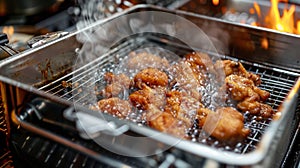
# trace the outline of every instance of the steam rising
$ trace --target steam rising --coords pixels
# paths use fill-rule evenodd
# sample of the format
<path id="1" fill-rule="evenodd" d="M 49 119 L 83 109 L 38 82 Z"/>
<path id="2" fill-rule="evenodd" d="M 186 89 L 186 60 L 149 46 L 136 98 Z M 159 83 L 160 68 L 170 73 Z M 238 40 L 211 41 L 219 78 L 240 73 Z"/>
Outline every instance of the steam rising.
<path id="1" fill-rule="evenodd" d="M 117 73 L 124 72 L 132 76 L 131 71 L 128 71 L 126 62 L 128 53 L 146 51 L 159 56 L 166 58 L 171 62 L 176 62 L 181 57 L 170 51 L 161 47 L 153 48 L 143 48 L 141 49 L 134 45 L 139 43 L 143 36 L 150 34 L 159 38 L 163 35 L 179 40 L 184 44 L 195 51 L 201 50 L 214 53 L 218 53 L 214 45 L 204 32 L 197 26 L 183 17 L 164 12 L 152 11 L 145 11 L 123 15 L 114 18 L 110 18 L 104 22 L 102 19 L 119 10 L 115 5 L 115 1 L 103 0 L 93 0 L 86 2 L 82 0 L 78 2 L 84 4 L 84 10 L 82 11 L 83 19 L 77 26 L 80 30 L 87 27 L 89 28 L 78 34 L 77 39 L 84 44 L 80 51 L 78 59 L 74 67 L 76 73 L 73 82 L 82 83 L 81 93 L 74 93 L 74 101 L 89 105 L 93 105 L 97 104 L 98 99 L 95 93 L 95 87 L 103 86 L 103 74 L 106 72 L 113 72 Z M 108 143 L 113 137 L 102 135 L 94 140 L 102 146 L 119 154 L 133 156 L 146 156 L 151 155 L 157 152 L 152 150 L 139 148 L 137 153 L 130 153 L 126 150 L 123 152 L 117 149 L 118 145 Z M 121 139 L 129 146 L 136 146 L 136 144 L 144 144 L 148 139 L 144 137 L 133 137 L 126 135 L 122 135 L 126 139 Z M 212 61 L 214 62 L 220 59 L 217 54 L 211 57 Z M 164 133 L 157 133 L 159 134 L 147 135 L 155 139 Z M 178 139 L 174 141 L 170 141 L 172 147 L 180 141 Z M 82 73 L 89 74 L 82 79 Z M 218 38 L 213 38 L 214 42 L 218 42 Z M 213 34 L 215 30 L 207 31 Z M 130 40 L 134 43 L 125 43 Z M 212 81 L 217 81 L 217 79 L 209 79 Z M 169 148 L 170 146 L 165 146 L 165 149 Z M 108 8 L 107 4 L 112 8 Z M 221 31 L 217 31 L 219 35 Z M 125 92 L 124 95 L 129 96 Z M 228 38 L 224 37 L 225 41 Z M 221 47 L 225 48 L 225 45 Z M 127 50 L 129 47 L 130 51 Z M 223 45 L 223 43 L 218 44 Z"/>

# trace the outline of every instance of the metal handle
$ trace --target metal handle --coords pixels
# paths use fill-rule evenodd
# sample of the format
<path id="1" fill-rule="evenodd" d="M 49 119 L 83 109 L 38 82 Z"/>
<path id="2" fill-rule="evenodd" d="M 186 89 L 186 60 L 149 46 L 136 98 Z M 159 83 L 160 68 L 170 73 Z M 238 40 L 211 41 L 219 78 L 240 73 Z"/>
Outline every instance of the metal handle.
<path id="1" fill-rule="evenodd" d="M 0 44 L 1 46 L 4 45 L 8 44 L 9 40 L 8 39 L 7 34 L 0 32 Z"/>
<path id="2" fill-rule="evenodd" d="M 96 137 L 100 135 L 101 131 L 102 132 L 106 134 L 114 136 L 118 136 L 124 133 L 129 130 L 129 126 L 128 125 L 124 125 L 118 126 L 115 122 L 111 121 L 107 121 L 103 119 L 100 119 L 96 117 L 86 113 L 79 111 L 75 111 L 73 107 L 69 107 L 71 108 L 66 109 L 63 114 L 65 118 L 69 119 L 71 121 L 75 121 L 76 123 L 76 127 L 81 137 L 87 139 L 91 139 Z"/>

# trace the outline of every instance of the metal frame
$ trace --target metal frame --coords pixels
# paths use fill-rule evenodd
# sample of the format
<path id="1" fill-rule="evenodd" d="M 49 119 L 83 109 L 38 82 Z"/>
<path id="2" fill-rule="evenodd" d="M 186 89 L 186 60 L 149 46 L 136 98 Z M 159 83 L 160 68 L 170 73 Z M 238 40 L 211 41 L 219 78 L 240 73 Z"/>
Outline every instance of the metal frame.
<path id="1" fill-rule="evenodd" d="M 151 10 L 168 12 L 178 14 L 194 21 L 206 21 L 229 26 L 226 30 L 241 32 L 245 30 L 251 35 L 254 31 L 255 36 L 262 36 L 260 33 L 268 34 L 275 39 L 283 36 L 289 40 L 286 43 L 292 42 L 297 44 L 300 43 L 297 36 L 288 35 L 274 31 L 242 25 L 229 23 L 223 21 L 186 12 L 176 11 L 176 12 L 162 8 L 145 5 L 140 5 L 98 22 L 84 29 L 45 45 L 14 56 L 4 61 L 0 62 L 0 68 L 1 92 L 6 103 L 11 99 L 20 99 L 18 93 L 23 92 L 43 97 L 53 101 L 67 105 L 72 106 L 73 104 L 67 100 L 53 95 L 37 88 L 31 85 L 36 81 L 30 81 L 22 82 L 22 79 L 15 75 L 14 71 L 10 69 L 14 64 L 19 72 L 36 65 L 40 62 L 33 62 L 43 54 L 41 62 L 48 58 L 54 58 L 68 51 L 74 53 L 75 48 L 80 47 L 80 43 L 69 40 L 75 40 L 74 36 L 79 33 L 93 28 L 95 26 L 100 25 L 121 15 L 142 10 Z M 239 154 L 227 151 L 223 151 L 201 144 L 197 144 L 187 141 L 178 141 L 178 139 L 169 135 L 162 134 L 156 137 L 152 137 L 152 143 L 159 145 L 161 142 L 166 145 L 172 145 L 176 142 L 174 147 L 201 157 L 215 160 L 219 162 L 234 165 L 253 165 L 257 164 L 263 166 L 270 166 L 270 160 L 276 156 L 271 157 L 276 151 L 279 144 L 282 140 L 281 136 L 283 135 L 293 117 L 295 111 L 299 89 L 300 81 L 298 80 L 289 92 L 279 108 L 277 113 L 282 115 L 272 121 L 262 137 L 255 150 L 245 154 Z M 97 159 L 97 153 L 83 152 L 86 150 L 80 146 L 77 146 L 70 141 L 63 138 L 24 120 L 19 114 L 17 110 L 18 106 L 24 104 L 24 100 L 13 100 L 12 107 L 6 109 L 8 113 L 14 111 L 12 119 L 22 127 L 40 135 L 41 135 L 70 147 L 76 149 Z M 295 76 L 299 76 L 297 69 L 287 69 L 278 69 L 283 66 L 281 62 L 275 62 L 270 60 L 266 63 L 259 58 L 258 61 L 262 64 L 253 63 L 251 64 L 263 67 L 270 67 L 272 70 Z M 147 136 L 151 136 L 155 131 L 148 128 L 138 126 L 136 124 L 124 121 L 116 121 L 122 124 L 127 124 L 130 128 L 130 130 L 139 134 Z M 84 107 L 80 107 L 83 111 L 88 113 L 97 117 L 92 111 Z M 236 59 L 241 59 L 247 62 L 249 58 L 242 59 L 241 56 Z M 67 43 L 71 43 L 70 48 L 65 47 Z M 30 64 L 22 68 L 24 62 Z M 294 58 L 294 52 L 288 54 Z M 274 55 L 277 61 L 280 55 Z M 54 69 L 54 73 L 58 71 L 60 67 Z M 237 47 L 234 53 L 239 54 Z M 288 62 L 292 65 L 295 65 L 295 62 Z M 40 77 L 34 80 L 41 81 Z M 53 52 L 58 54 L 48 55 Z M 271 52 L 268 56 L 273 56 Z M 122 135 L 117 138 L 122 139 Z M 250 54 L 256 54 L 256 51 Z M 62 51 L 58 49 L 62 47 Z"/>

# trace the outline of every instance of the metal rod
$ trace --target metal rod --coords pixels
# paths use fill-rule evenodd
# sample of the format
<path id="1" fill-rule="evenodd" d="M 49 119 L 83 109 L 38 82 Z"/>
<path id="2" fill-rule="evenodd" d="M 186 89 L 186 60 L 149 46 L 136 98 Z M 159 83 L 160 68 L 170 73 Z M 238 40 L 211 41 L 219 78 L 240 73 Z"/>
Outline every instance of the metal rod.
<path id="1" fill-rule="evenodd" d="M 5 46 L 11 50 L 18 54 L 19 53 L 21 53 L 17 50 L 16 50 L 10 46 L 6 44 Z"/>
<path id="2" fill-rule="evenodd" d="M 14 52 L 12 52 L 6 48 L 7 46 L 5 44 L 6 47 L 0 45 L 0 48 L 11 56 L 15 55 L 16 53 L 15 54 L 13 49 L 12 51 Z M 10 49 L 10 48 L 9 47 L 9 49 Z"/>

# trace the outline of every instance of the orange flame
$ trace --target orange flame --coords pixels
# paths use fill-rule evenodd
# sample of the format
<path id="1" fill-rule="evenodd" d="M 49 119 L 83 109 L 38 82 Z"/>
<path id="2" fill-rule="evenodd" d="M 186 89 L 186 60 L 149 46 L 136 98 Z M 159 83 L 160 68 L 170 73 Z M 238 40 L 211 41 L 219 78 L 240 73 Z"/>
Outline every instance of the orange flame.
<path id="1" fill-rule="evenodd" d="M 295 9 L 296 9 L 295 5 L 291 5 L 289 9 L 284 9 L 281 17 L 278 7 L 279 0 L 271 0 L 271 6 L 269 14 L 264 18 L 265 23 L 265 27 L 273 29 L 284 32 L 291 33 L 300 34 L 300 21 L 297 21 L 297 24 L 295 25 L 294 17 Z M 254 7 L 258 16 L 261 17 L 260 9 L 259 5 L 255 2 L 253 3 Z M 287 0 L 282 0 L 283 2 L 287 2 Z M 257 25 L 257 23 L 254 24 Z"/>
<path id="2" fill-rule="evenodd" d="M 295 34 L 300 34 L 300 21 L 297 21 L 297 33 Z"/>
<path id="3" fill-rule="evenodd" d="M 11 37 L 14 33 L 14 27 L 12 26 L 4 26 L 2 30 L 3 33 L 7 34 L 9 40 Z"/>
<path id="4" fill-rule="evenodd" d="M 253 4 L 255 9 L 258 16 L 259 17 L 261 17 L 261 13 L 259 5 L 258 6 L 257 2 L 253 2 L 255 3 Z"/>
<path id="5" fill-rule="evenodd" d="M 261 47 L 264 49 L 268 49 L 269 46 L 268 39 L 264 37 L 264 38 L 261 39 Z"/>
<path id="6" fill-rule="evenodd" d="M 213 5 L 217 6 L 219 4 L 219 0 L 212 0 Z"/>

